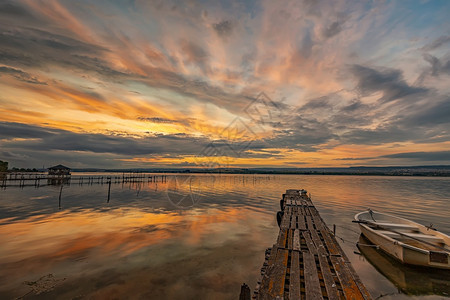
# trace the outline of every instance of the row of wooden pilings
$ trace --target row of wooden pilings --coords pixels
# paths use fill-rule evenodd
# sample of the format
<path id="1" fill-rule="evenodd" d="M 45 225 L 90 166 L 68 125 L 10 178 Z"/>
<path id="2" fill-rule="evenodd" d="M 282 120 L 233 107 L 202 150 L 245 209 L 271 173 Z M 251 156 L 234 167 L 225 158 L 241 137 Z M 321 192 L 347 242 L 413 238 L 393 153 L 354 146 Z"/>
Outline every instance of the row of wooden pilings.
<path id="1" fill-rule="evenodd" d="M 16 174 L 12 173 L 0 176 L 0 188 L 4 189 L 8 186 L 16 186 L 20 187 L 29 186 L 39 187 L 45 185 L 58 185 L 63 184 L 68 185 L 76 183 L 79 185 L 106 184 L 110 183 L 121 184 L 151 182 L 167 182 L 167 175 L 163 175 L 130 174 L 124 174 L 121 176 L 67 176 L 55 176 L 39 174 Z"/>

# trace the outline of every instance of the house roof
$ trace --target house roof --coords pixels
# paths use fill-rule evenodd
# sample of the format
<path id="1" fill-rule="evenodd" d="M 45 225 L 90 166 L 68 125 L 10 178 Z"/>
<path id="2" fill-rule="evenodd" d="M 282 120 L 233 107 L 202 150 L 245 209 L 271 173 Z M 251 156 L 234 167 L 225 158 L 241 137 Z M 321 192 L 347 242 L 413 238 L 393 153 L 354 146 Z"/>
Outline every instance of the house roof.
<path id="1" fill-rule="evenodd" d="M 63 165 L 60 164 L 49 168 L 47 169 L 51 170 L 59 170 L 63 169 L 65 170 L 69 170 L 71 169 Z"/>

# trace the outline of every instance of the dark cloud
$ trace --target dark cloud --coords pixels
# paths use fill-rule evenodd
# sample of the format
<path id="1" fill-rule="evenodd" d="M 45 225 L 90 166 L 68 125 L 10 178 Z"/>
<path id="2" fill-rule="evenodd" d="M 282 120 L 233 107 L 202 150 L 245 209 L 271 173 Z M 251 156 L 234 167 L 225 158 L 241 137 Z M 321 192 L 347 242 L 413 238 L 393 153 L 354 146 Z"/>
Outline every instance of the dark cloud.
<path id="1" fill-rule="evenodd" d="M 345 22 L 345 20 L 339 20 L 341 21 L 336 21 L 323 28 L 322 33 L 322 35 L 326 38 L 330 38 L 336 35 L 341 32 L 343 28 L 342 27 Z"/>
<path id="2" fill-rule="evenodd" d="M 347 103 L 340 95 L 341 90 L 321 97 L 312 99 L 310 100 L 296 111 L 297 114 L 319 119 L 323 122 L 336 133 L 345 130 L 357 128 L 371 124 L 378 116 L 373 112 L 377 110 L 374 104 L 369 105 L 362 102 L 360 99 L 356 98 Z"/>
<path id="3" fill-rule="evenodd" d="M 312 53 L 312 49 L 314 45 L 314 43 L 311 37 L 311 34 L 308 30 L 305 34 L 301 43 L 301 46 L 299 52 L 300 56 L 304 58 L 308 58 L 310 57 Z M 293 55 L 297 55 L 299 54 L 295 54 Z"/>
<path id="4" fill-rule="evenodd" d="M 203 68 L 205 67 L 205 64 L 209 56 L 207 52 L 200 46 L 191 41 L 183 40 L 180 43 L 181 48 L 186 56 L 188 61 L 188 62 L 197 64 Z"/>
<path id="5" fill-rule="evenodd" d="M 59 131 L 50 135 L 46 134 L 32 139 L 3 141 L 2 146 L 8 148 L 26 149 L 36 151 L 70 151 L 100 153 L 108 153 L 127 156 L 144 156 L 159 155 L 169 153 L 175 153 L 187 155 L 193 155 L 198 154 L 209 141 L 205 139 L 181 135 L 161 135 L 138 138 L 100 134 L 82 133 L 75 133 L 67 131 Z"/>
<path id="6" fill-rule="evenodd" d="M 233 26 L 231 21 L 227 20 L 224 20 L 224 21 L 217 23 L 213 24 L 212 26 L 215 32 L 221 37 L 226 37 L 230 36 L 233 30 Z"/>
<path id="7" fill-rule="evenodd" d="M 450 75 L 450 60 L 445 61 L 443 62 L 439 59 L 436 57 L 429 54 L 424 54 L 424 59 L 431 65 L 431 69 L 429 71 L 430 75 L 434 76 L 438 76 L 441 74 L 445 74 Z"/>
<path id="8" fill-rule="evenodd" d="M 426 162 L 435 161 L 439 161 L 441 162 L 446 161 L 450 162 L 450 151 L 438 151 L 434 152 L 413 152 L 399 153 L 381 156 L 378 158 L 396 158 L 412 160 L 417 161 L 422 161 Z"/>
<path id="9" fill-rule="evenodd" d="M 42 138 L 49 137 L 62 131 L 58 129 L 50 129 L 43 127 L 36 126 L 19 123 L 5 122 L 0 122 L 0 139 L 27 138 Z"/>
<path id="10" fill-rule="evenodd" d="M 154 123 L 166 123 L 168 124 L 179 123 L 179 121 L 175 120 L 168 119 L 164 118 L 156 117 L 138 117 L 137 119 L 141 121 L 144 121 Z"/>
<path id="11" fill-rule="evenodd" d="M 9 75 L 21 81 L 34 84 L 41 84 L 46 85 L 47 83 L 38 80 L 37 77 L 33 76 L 28 73 L 18 69 L 3 66 L 1 67 L 0 68 L 0 75 L 1 77 L 1 73 Z"/>
<path id="12" fill-rule="evenodd" d="M 344 106 L 341 108 L 341 112 L 352 113 L 361 112 L 362 110 L 366 110 L 369 106 L 361 102 L 360 100 L 356 99 L 350 103 L 349 104 Z"/>
<path id="13" fill-rule="evenodd" d="M 372 124 L 379 116 L 374 113 L 375 108 L 373 105 L 363 104 L 359 99 L 355 99 L 346 105 L 339 108 L 334 114 L 330 116 L 330 122 L 335 129 L 342 130 L 358 128 Z"/>
<path id="14" fill-rule="evenodd" d="M 318 109 L 319 110 L 326 108 L 329 108 L 331 105 L 328 96 L 322 96 L 322 97 L 314 99 L 313 99 L 309 101 L 298 110 L 301 111 L 313 111 Z"/>
<path id="15" fill-rule="evenodd" d="M 0 160 L 7 161 L 13 160 L 16 161 L 25 161 L 31 158 L 28 155 L 20 154 L 12 152 L 6 151 L 0 151 Z"/>
<path id="16" fill-rule="evenodd" d="M 359 128 L 350 130 L 340 135 L 340 139 L 342 143 L 347 144 L 372 145 L 377 145 L 387 143 L 406 141 L 413 139 L 415 135 L 414 133 L 410 133 L 407 131 L 395 126 L 384 126 L 374 129 L 361 129 Z"/>
<path id="17" fill-rule="evenodd" d="M 445 130 L 448 134 L 450 127 L 448 124 L 450 124 L 450 97 L 445 97 L 437 101 L 430 101 L 425 105 L 416 111 L 409 112 L 401 121 L 407 128 L 416 127 L 420 126 L 431 129 L 432 128 L 436 129 L 438 125 L 447 125 L 446 130 Z"/>
<path id="18" fill-rule="evenodd" d="M 281 148 L 296 149 L 307 152 L 314 152 L 320 150 L 316 147 L 333 139 L 337 139 L 338 137 L 328 125 L 324 122 L 320 122 L 313 118 L 300 115 L 296 115 L 289 120 L 289 123 L 283 127 L 289 127 L 284 129 L 275 131 L 276 136 L 270 139 L 266 139 L 265 142 L 273 148 Z"/>
<path id="19" fill-rule="evenodd" d="M 379 70 L 365 66 L 359 65 L 353 65 L 350 69 L 352 73 L 358 81 L 357 87 L 358 91 L 364 96 L 370 95 L 376 92 L 383 92 L 382 102 L 388 102 L 397 100 L 401 98 L 415 94 L 419 94 L 427 92 L 428 90 L 424 88 L 415 87 L 408 85 L 404 79 L 401 71 L 394 69 L 386 69 L 386 68 Z"/>
<path id="20" fill-rule="evenodd" d="M 176 157 L 179 155 L 203 155 L 207 156 L 216 154 L 204 150 L 212 144 L 208 138 L 192 136 L 187 134 L 164 134 L 151 135 L 139 138 L 113 134 L 77 133 L 59 129 L 55 129 L 29 125 L 18 123 L 0 122 L 0 138 L 2 149 L 19 149 L 31 151 L 55 151 L 107 153 L 129 157 L 136 156 L 153 156 L 151 155 Z M 223 140 L 217 140 L 213 143 L 214 148 L 227 155 L 233 156 L 237 154 L 229 149 L 233 148 L 235 149 L 241 146 L 239 142 L 235 142 Z M 254 149 L 259 150 L 262 145 L 261 143 L 254 143 Z"/>
<path id="21" fill-rule="evenodd" d="M 44 71 L 52 66 L 57 66 L 72 70 L 78 70 L 81 74 L 90 73 L 97 73 L 111 78 L 115 76 L 122 76 L 126 75 L 109 67 L 107 63 L 100 58 L 107 50 L 101 47 L 85 43 L 75 39 L 57 34 L 35 29 L 25 29 L 14 29 L 0 33 L 0 43 L 2 46 L 0 50 L 0 63 L 8 65 L 14 68 L 36 68 Z"/>
<path id="22" fill-rule="evenodd" d="M 21 5 L 20 5 L 19 1 L 13 1 L 3 0 L 0 4 L 0 15 L 2 21 L 15 22 L 18 20 L 24 20 L 27 22 L 23 22 L 22 25 L 31 25 L 42 24 L 46 23 L 45 20 L 40 19 L 36 17 L 33 13 Z"/>
<path id="23" fill-rule="evenodd" d="M 307 15 L 311 15 L 314 16 L 319 17 L 322 15 L 321 10 L 322 8 L 319 1 L 313 0 L 303 0 L 303 3 L 302 3 Z"/>
<path id="24" fill-rule="evenodd" d="M 445 44 L 450 42 L 450 36 L 448 35 L 444 35 L 446 36 L 441 36 L 432 42 L 426 45 L 422 48 L 422 50 L 429 51 L 434 50 L 440 47 Z"/>
<path id="25" fill-rule="evenodd" d="M 450 132 L 449 128 L 450 120 L 450 98 L 434 97 L 430 97 L 426 104 L 417 105 L 413 105 L 406 107 L 395 116 L 388 121 L 382 123 L 374 129 L 362 129 L 364 119 L 369 120 L 368 124 L 373 121 L 376 121 L 379 116 L 371 116 L 367 113 L 362 113 L 361 123 L 353 128 L 351 116 L 344 114 L 341 120 L 348 126 L 346 131 L 340 135 L 340 142 L 349 144 L 372 145 L 387 143 L 402 142 L 410 141 L 420 143 L 444 142 L 450 140 Z M 386 112 L 382 109 L 381 113 Z"/>
<path id="26" fill-rule="evenodd" d="M 406 160 L 410 162 L 423 162 L 421 163 L 430 162 L 437 162 L 441 163 L 450 162 L 450 151 L 433 151 L 429 152 L 405 152 L 397 153 L 386 155 L 371 157 L 363 157 L 355 158 L 351 157 L 334 159 L 340 161 L 370 161 L 384 159 L 388 158 L 389 159 L 402 159 Z"/>

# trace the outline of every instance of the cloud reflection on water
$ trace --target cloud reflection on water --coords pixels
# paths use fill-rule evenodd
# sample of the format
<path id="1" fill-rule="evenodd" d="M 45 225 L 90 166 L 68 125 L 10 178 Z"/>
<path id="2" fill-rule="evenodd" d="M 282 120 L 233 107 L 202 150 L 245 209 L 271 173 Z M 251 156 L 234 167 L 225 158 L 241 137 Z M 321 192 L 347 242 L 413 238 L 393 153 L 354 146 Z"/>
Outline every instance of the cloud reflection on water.
<path id="1" fill-rule="evenodd" d="M 275 218 L 281 194 L 288 188 L 304 188 L 312 193 L 313 201 L 327 224 L 336 224 L 338 234 L 347 240 L 356 242 L 360 231 L 350 222 L 355 213 L 368 207 L 400 215 L 425 224 L 430 221 L 443 232 L 449 233 L 448 210 L 449 178 L 360 176 L 250 175 L 186 174 L 180 176 L 181 185 L 174 186 L 172 181 L 124 185 L 112 184 L 110 203 L 106 203 L 107 185 L 66 185 L 63 190 L 62 209 L 58 208 L 59 187 L 26 187 L 22 189 L 9 187 L 0 193 L 0 298 L 10 299 L 26 294 L 31 290 L 23 281 L 35 281 L 48 274 L 53 274 L 57 280 L 65 278 L 54 290 L 38 295 L 29 294 L 31 298 L 70 298 L 83 297 L 97 299 L 111 298 L 194 299 L 228 299 L 238 297 L 240 284 L 244 281 L 254 288 L 264 257 L 264 250 L 275 242 L 278 231 Z M 397 288 L 352 252 L 356 249 L 354 243 L 346 242 L 342 245 L 356 270 L 371 293 L 394 293 Z M 184 194 L 195 191 L 199 201 L 192 207 L 181 210 L 168 201 L 166 188 Z"/>

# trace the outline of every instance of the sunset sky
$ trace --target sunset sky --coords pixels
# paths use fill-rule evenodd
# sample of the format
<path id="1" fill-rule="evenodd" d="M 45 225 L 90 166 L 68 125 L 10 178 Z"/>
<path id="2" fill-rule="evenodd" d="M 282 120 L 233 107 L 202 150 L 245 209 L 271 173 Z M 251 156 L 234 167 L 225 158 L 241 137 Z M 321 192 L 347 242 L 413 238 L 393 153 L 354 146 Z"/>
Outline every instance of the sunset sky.
<path id="1" fill-rule="evenodd" d="M 310 167 L 385 166 L 450 164 L 450 1 L 321 1 L 317 0 L 291 1 L 76 1 L 0 0 L 0 160 L 8 161 L 11 167 L 47 167 L 61 163 L 73 168 L 95 167 L 99 168 L 288 167 L 297 168 Z"/>

